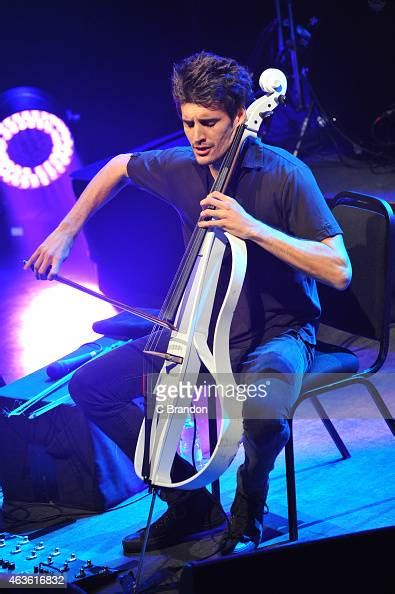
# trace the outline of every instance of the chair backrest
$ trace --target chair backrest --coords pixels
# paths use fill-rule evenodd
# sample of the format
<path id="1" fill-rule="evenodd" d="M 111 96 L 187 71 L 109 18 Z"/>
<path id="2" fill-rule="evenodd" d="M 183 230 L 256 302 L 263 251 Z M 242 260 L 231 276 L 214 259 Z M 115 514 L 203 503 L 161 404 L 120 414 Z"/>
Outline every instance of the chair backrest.
<path id="1" fill-rule="evenodd" d="M 389 328 L 391 317 L 392 283 L 394 260 L 395 219 L 389 204 L 383 200 L 375 197 L 351 192 L 341 192 L 330 201 L 331 208 L 344 233 L 344 240 L 353 268 L 353 278 L 347 290 L 341 292 L 320 283 L 318 289 L 322 307 L 322 323 L 356 335 L 380 341 L 380 352 L 385 358 L 388 348 Z"/>

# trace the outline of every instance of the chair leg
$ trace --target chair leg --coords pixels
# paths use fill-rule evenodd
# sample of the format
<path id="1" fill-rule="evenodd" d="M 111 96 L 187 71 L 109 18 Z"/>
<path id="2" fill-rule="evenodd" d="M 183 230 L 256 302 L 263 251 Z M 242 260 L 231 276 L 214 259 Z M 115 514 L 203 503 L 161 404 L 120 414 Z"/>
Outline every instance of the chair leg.
<path id="1" fill-rule="evenodd" d="M 366 380 L 361 382 L 365 385 L 381 414 L 392 434 L 395 436 L 395 420 L 392 415 L 376 387 L 370 381 Z"/>
<path id="2" fill-rule="evenodd" d="M 347 459 L 351 457 L 351 455 L 343 441 L 328 416 L 322 404 L 315 395 L 311 399 L 313 405 L 319 415 L 321 420 L 329 434 L 334 442 L 340 453 L 343 459 Z"/>
<path id="3" fill-rule="evenodd" d="M 290 436 L 285 448 L 286 475 L 287 493 L 288 513 L 289 541 L 294 541 L 298 540 L 298 526 L 297 517 L 296 494 L 294 459 L 293 438 L 293 434 L 292 419 L 289 419 Z"/>

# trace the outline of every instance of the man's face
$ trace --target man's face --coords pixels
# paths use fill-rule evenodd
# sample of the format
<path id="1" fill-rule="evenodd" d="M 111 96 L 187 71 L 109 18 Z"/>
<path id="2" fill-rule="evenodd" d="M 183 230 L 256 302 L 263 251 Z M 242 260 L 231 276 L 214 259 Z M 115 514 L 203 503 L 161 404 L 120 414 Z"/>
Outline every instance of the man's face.
<path id="1" fill-rule="evenodd" d="M 245 109 L 240 109 L 233 122 L 227 113 L 219 109 L 210 109 L 201 105 L 193 103 L 185 103 L 181 105 L 181 116 L 185 133 L 193 149 L 196 160 L 201 165 L 210 165 L 216 162 L 225 154 L 231 143 L 235 129 L 245 119 Z"/>

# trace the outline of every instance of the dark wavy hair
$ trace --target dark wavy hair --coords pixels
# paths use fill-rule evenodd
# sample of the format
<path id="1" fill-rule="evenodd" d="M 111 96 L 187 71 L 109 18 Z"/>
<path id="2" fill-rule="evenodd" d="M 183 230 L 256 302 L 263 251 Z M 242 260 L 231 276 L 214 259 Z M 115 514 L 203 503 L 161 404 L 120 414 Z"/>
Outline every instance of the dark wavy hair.
<path id="1" fill-rule="evenodd" d="M 182 103 L 195 103 L 209 108 L 222 109 L 233 120 L 240 108 L 248 105 L 253 100 L 252 83 L 252 76 L 249 71 L 232 58 L 222 57 L 206 51 L 202 51 L 185 58 L 173 67 L 172 82 L 172 94 L 179 114 Z"/>

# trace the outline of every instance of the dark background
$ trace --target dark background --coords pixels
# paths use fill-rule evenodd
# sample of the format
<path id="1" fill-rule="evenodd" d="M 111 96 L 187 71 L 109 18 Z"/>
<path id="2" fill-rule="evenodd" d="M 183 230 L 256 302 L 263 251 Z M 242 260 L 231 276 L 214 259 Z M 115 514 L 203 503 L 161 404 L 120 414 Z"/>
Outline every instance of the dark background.
<path id="1" fill-rule="evenodd" d="M 46 90 L 65 107 L 80 115 L 80 120 L 71 124 L 78 151 L 84 164 L 124 151 L 179 128 L 179 122 L 171 101 L 169 80 L 172 63 L 193 52 L 204 49 L 235 57 L 258 72 L 271 64 L 277 41 L 276 33 L 261 35 L 274 16 L 274 2 L 241 3 L 184 1 L 162 2 L 115 1 L 109 2 L 2 2 L 0 47 L 1 65 L 0 91 L 19 85 L 33 85 Z M 350 0 L 337 7 L 333 1 L 321 2 L 294 0 L 295 23 L 306 27 L 310 16 L 320 19 L 308 49 L 300 48 L 300 64 L 310 66 L 312 82 L 328 112 L 335 115 L 348 132 L 363 139 L 369 139 L 371 123 L 376 116 L 395 102 L 393 73 L 395 32 L 394 3 L 362 0 Z M 377 12 L 372 7 L 381 5 L 382 9 Z"/>
<path id="2" fill-rule="evenodd" d="M 278 63 L 278 42 L 274 0 L 249 3 L 190 1 L 157 2 L 112 0 L 108 2 L 19 2 L 2 4 L 0 38 L 0 92 L 19 85 L 31 85 L 43 89 L 62 106 L 60 117 L 68 110 L 80 117 L 68 122 L 74 137 L 78 157 L 67 173 L 73 173 L 74 194 L 67 175 L 48 188 L 27 192 L 14 189 L 12 196 L 0 196 L 0 223 L 5 229 L 0 235 L 0 251 L 13 266 L 21 259 L 17 253 L 29 254 L 58 223 L 99 167 L 82 166 L 128 151 L 182 128 L 171 99 L 170 82 L 172 64 L 187 55 L 203 49 L 234 57 L 249 67 L 255 74 L 256 87 L 261 71 L 268 67 L 281 67 L 287 75 L 289 87 L 287 107 L 276 110 L 264 140 L 294 150 L 306 109 L 297 112 L 289 50 Z M 349 0 L 338 7 L 331 1 L 293 0 L 294 24 L 311 32 L 311 41 L 305 47 L 298 36 L 299 73 L 308 66 L 310 80 L 328 116 L 335 116 L 341 129 L 352 141 L 347 142 L 337 133 L 337 147 L 354 157 L 354 147 L 360 143 L 377 151 L 382 147 L 372 147 L 371 127 L 375 118 L 394 104 L 395 3 L 382 0 Z M 89 258 L 82 243 L 79 256 L 76 247 L 65 266 L 76 267 L 79 275 L 83 267 L 95 262 L 99 287 L 106 294 L 137 306 L 160 306 L 183 250 L 177 214 L 169 207 L 129 186 L 92 218 L 84 227 L 89 250 Z M 334 150 L 328 135 L 315 124 L 313 117 L 299 156 L 319 155 L 326 142 Z M 5 240 L 11 206 L 15 223 L 24 228 L 24 237 Z M 282 0 L 283 20 L 287 20 L 287 2 Z M 318 21 L 314 28 L 311 24 L 311 16 Z M 339 181 L 340 186 L 349 187 L 349 183 Z"/>

